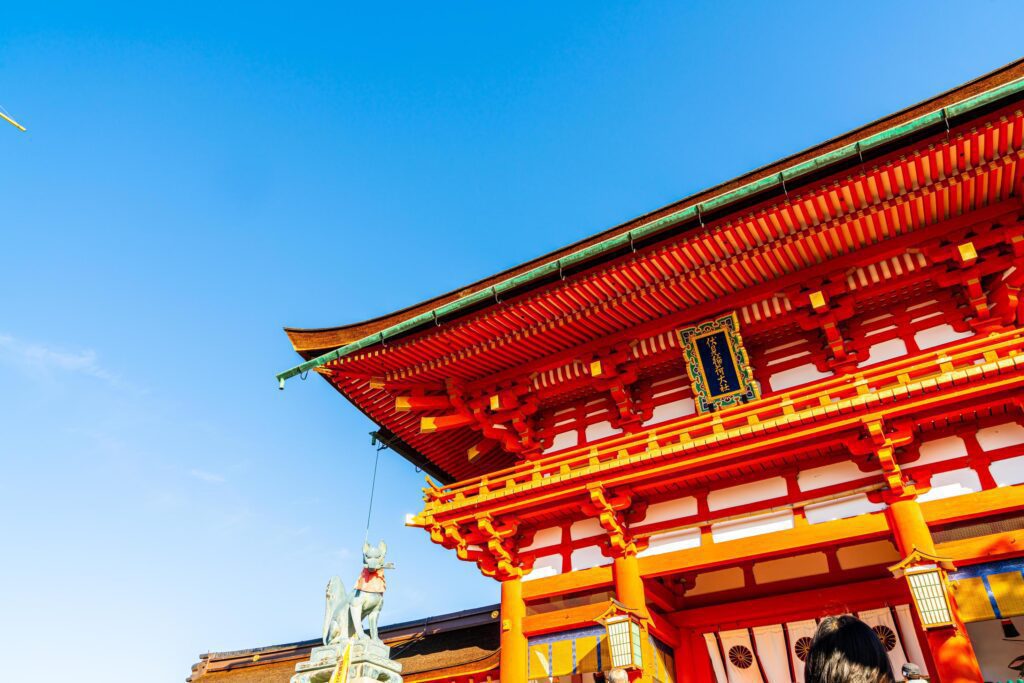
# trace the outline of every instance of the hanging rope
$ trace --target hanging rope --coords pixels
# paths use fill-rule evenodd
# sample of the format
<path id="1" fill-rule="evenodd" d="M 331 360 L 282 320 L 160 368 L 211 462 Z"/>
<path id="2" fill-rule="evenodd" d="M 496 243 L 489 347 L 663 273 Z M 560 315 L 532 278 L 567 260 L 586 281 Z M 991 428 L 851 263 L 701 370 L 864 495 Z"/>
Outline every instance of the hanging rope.
<path id="1" fill-rule="evenodd" d="M 371 483 L 370 495 L 367 515 L 366 528 L 364 538 L 364 544 L 368 542 L 370 526 L 372 515 L 376 481 L 380 456 L 380 452 L 388 447 L 382 443 L 377 446 L 373 472 Z"/>

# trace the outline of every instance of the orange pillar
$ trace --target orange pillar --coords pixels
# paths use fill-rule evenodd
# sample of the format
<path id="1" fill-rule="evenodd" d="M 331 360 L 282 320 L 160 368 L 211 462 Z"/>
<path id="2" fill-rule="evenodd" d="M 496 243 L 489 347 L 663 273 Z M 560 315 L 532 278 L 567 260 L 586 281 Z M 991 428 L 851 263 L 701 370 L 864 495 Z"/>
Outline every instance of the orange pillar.
<path id="1" fill-rule="evenodd" d="M 510 578 L 501 582 L 501 622 L 500 645 L 500 683 L 525 683 L 527 679 L 527 670 L 528 652 L 527 641 L 523 628 L 523 620 L 526 611 L 522 591 L 522 582 L 520 578 Z"/>
<path id="2" fill-rule="evenodd" d="M 638 558 L 635 553 L 627 553 L 613 559 L 613 574 L 615 587 L 616 599 L 627 607 L 639 610 L 644 617 L 648 615 L 644 588 L 639 568 Z"/>
<path id="3" fill-rule="evenodd" d="M 954 626 L 940 628 L 926 629 L 926 640 L 934 662 L 939 683 L 977 683 L 983 680 L 977 658 L 960 617 L 953 596 L 949 595 Z M 935 547 L 930 531 L 924 519 L 920 505 L 914 498 L 892 501 L 887 510 L 889 524 L 901 553 L 905 558 L 916 548 L 923 552 L 934 555 Z"/>

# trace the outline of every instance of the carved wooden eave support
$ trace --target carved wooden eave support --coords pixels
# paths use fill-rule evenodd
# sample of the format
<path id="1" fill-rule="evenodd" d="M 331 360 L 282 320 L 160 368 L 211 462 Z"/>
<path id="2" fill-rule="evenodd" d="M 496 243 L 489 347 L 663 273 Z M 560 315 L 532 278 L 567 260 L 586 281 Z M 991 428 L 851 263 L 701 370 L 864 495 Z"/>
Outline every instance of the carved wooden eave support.
<path id="1" fill-rule="evenodd" d="M 489 515 L 481 515 L 476 520 L 476 529 L 482 538 L 485 551 L 476 563 L 483 574 L 501 580 L 520 578 L 530 569 L 529 562 L 524 562 L 518 552 L 518 540 L 519 523 L 515 521 L 496 521 Z"/>
<path id="2" fill-rule="evenodd" d="M 1005 326 L 1002 320 L 993 314 L 992 303 L 983 281 L 984 273 L 981 266 L 983 259 L 979 254 L 978 247 L 972 239 L 965 239 L 930 249 L 928 255 L 933 262 L 947 264 L 947 270 L 935 273 L 934 282 L 941 287 L 962 293 L 973 314 L 968 322 L 973 329 L 980 332 L 995 331 Z"/>
<path id="3" fill-rule="evenodd" d="M 863 432 L 862 437 L 849 443 L 848 447 L 854 456 L 866 456 L 877 460 L 888 488 L 882 496 L 889 499 L 898 499 L 917 494 L 913 483 L 906 480 L 897 461 L 897 449 L 913 442 L 914 434 L 909 424 L 887 424 L 883 419 L 866 419 L 862 422 Z"/>
<path id="4" fill-rule="evenodd" d="M 637 510 L 639 503 L 635 503 L 632 496 L 625 494 L 610 494 L 600 484 L 588 487 L 589 502 L 582 505 L 582 511 L 589 516 L 596 517 L 607 535 L 608 546 L 614 556 L 635 555 L 641 545 L 647 545 L 634 539 L 629 529 L 630 516 L 642 515 L 647 505 L 643 505 L 643 510 Z"/>
<path id="5" fill-rule="evenodd" d="M 636 370 L 626 359 L 628 351 L 619 350 L 585 363 L 593 382 L 593 386 L 600 392 L 608 392 L 617 411 L 613 424 L 627 433 L 634 433 L 640 429 L 646 417 L 634 395 L 634 385 L 639 377 Z"/>
<path id="6" fill-rule="evenodd" d="M 834 371 L 841 374 L 851 372 L 856 369 L 858 360 L 856 352 L 847 347 L 842 323 L 854 315 L 854 307 L 852 299 L 847 296 L 830 296 L 824 284 L 820 283 L 808 291 L 786 293 L 793 303 L 804 302 L 794 307 L 794 318 L 802 329 L 810 331 L 816 330 L 822 332 L 827 348 L 828 366 Z"/>
<path id="7" fill-rule="evenodd" d="M 422 522 L 422 526 L 428 527 L 433 542 L 454 551 L 460 560 L 474 562 L 484 575 L 502 580 L 521 577 L 531 569 L 532 561 L 521 558 L 517 548 L 532 541 L 532 532 L 521 533 L 519 523 L 514 521 L 496 520 L 489 515 L 479 515 L 469 526 L 451 522 L 439 522 L 432 519 Z"/>

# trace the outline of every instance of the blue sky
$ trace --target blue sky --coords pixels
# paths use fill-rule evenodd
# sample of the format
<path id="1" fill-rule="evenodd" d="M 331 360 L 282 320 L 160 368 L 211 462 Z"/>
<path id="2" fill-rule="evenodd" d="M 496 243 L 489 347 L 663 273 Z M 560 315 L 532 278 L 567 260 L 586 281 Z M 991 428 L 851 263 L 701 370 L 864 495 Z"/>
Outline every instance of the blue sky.
<path id="1" fill-rule="evenodd" d="M 963 4 L 933 3 L 806 3 L 408 3 L 369 8 L 328 3 L 83 4 L 23 3 L 5 8 L 0 26 L 0 103 L 30 129 L 25 134 L 0 126 L 0 377 L 0 653 L 6 678 L 27 679 L 44 667 L 72 665 L 78 681 L 182 681 L 199 653 L 297 640 L 318 635 L 325 579 L 339 572 L 349 585 L 357 570 L 373 459 L 367 420 L 315 377 L 277 392 L 272 375 L 296 362 L 280 326 L 322 326 L 368 318 L 460 286 L 847 130 L 1014 60 L 1018 44 L 989 30 L 964 33 Z M 401 521 L 420 506 L 421 474 L 387 451 L 383 455 L 372 537 L 387 537 L 398 568 L 391 577 L 385 621 L 392 622 L 496 602 L 497 587 Z M 1024 4 L 987 2 L 977 5 L 977 28 L 1021 25 Z"/>

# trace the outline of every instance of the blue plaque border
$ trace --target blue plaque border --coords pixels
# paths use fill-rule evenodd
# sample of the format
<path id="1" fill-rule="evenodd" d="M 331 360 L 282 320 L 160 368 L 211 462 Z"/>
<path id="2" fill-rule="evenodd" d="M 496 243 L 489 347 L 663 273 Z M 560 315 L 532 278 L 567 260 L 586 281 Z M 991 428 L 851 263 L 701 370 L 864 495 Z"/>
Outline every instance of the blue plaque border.
<path id="1" fill-rule="evenodd" d="M 699 412 L 705 413 L 755 400 L 760 397 L 760 386 L 754 379 L 748 356 L 744 347 L 739 330 L 738 318 L 734 312 L 721 317 L 705 321 L 691 327 L 684 328 L 678 332 L 687 372 L 690 380 L 696 406 Z M 716 396 L 712 394 L 706 370 L 701 361 L 696 341 L 723 332 L 740 387 L 736 390 Z"/>

